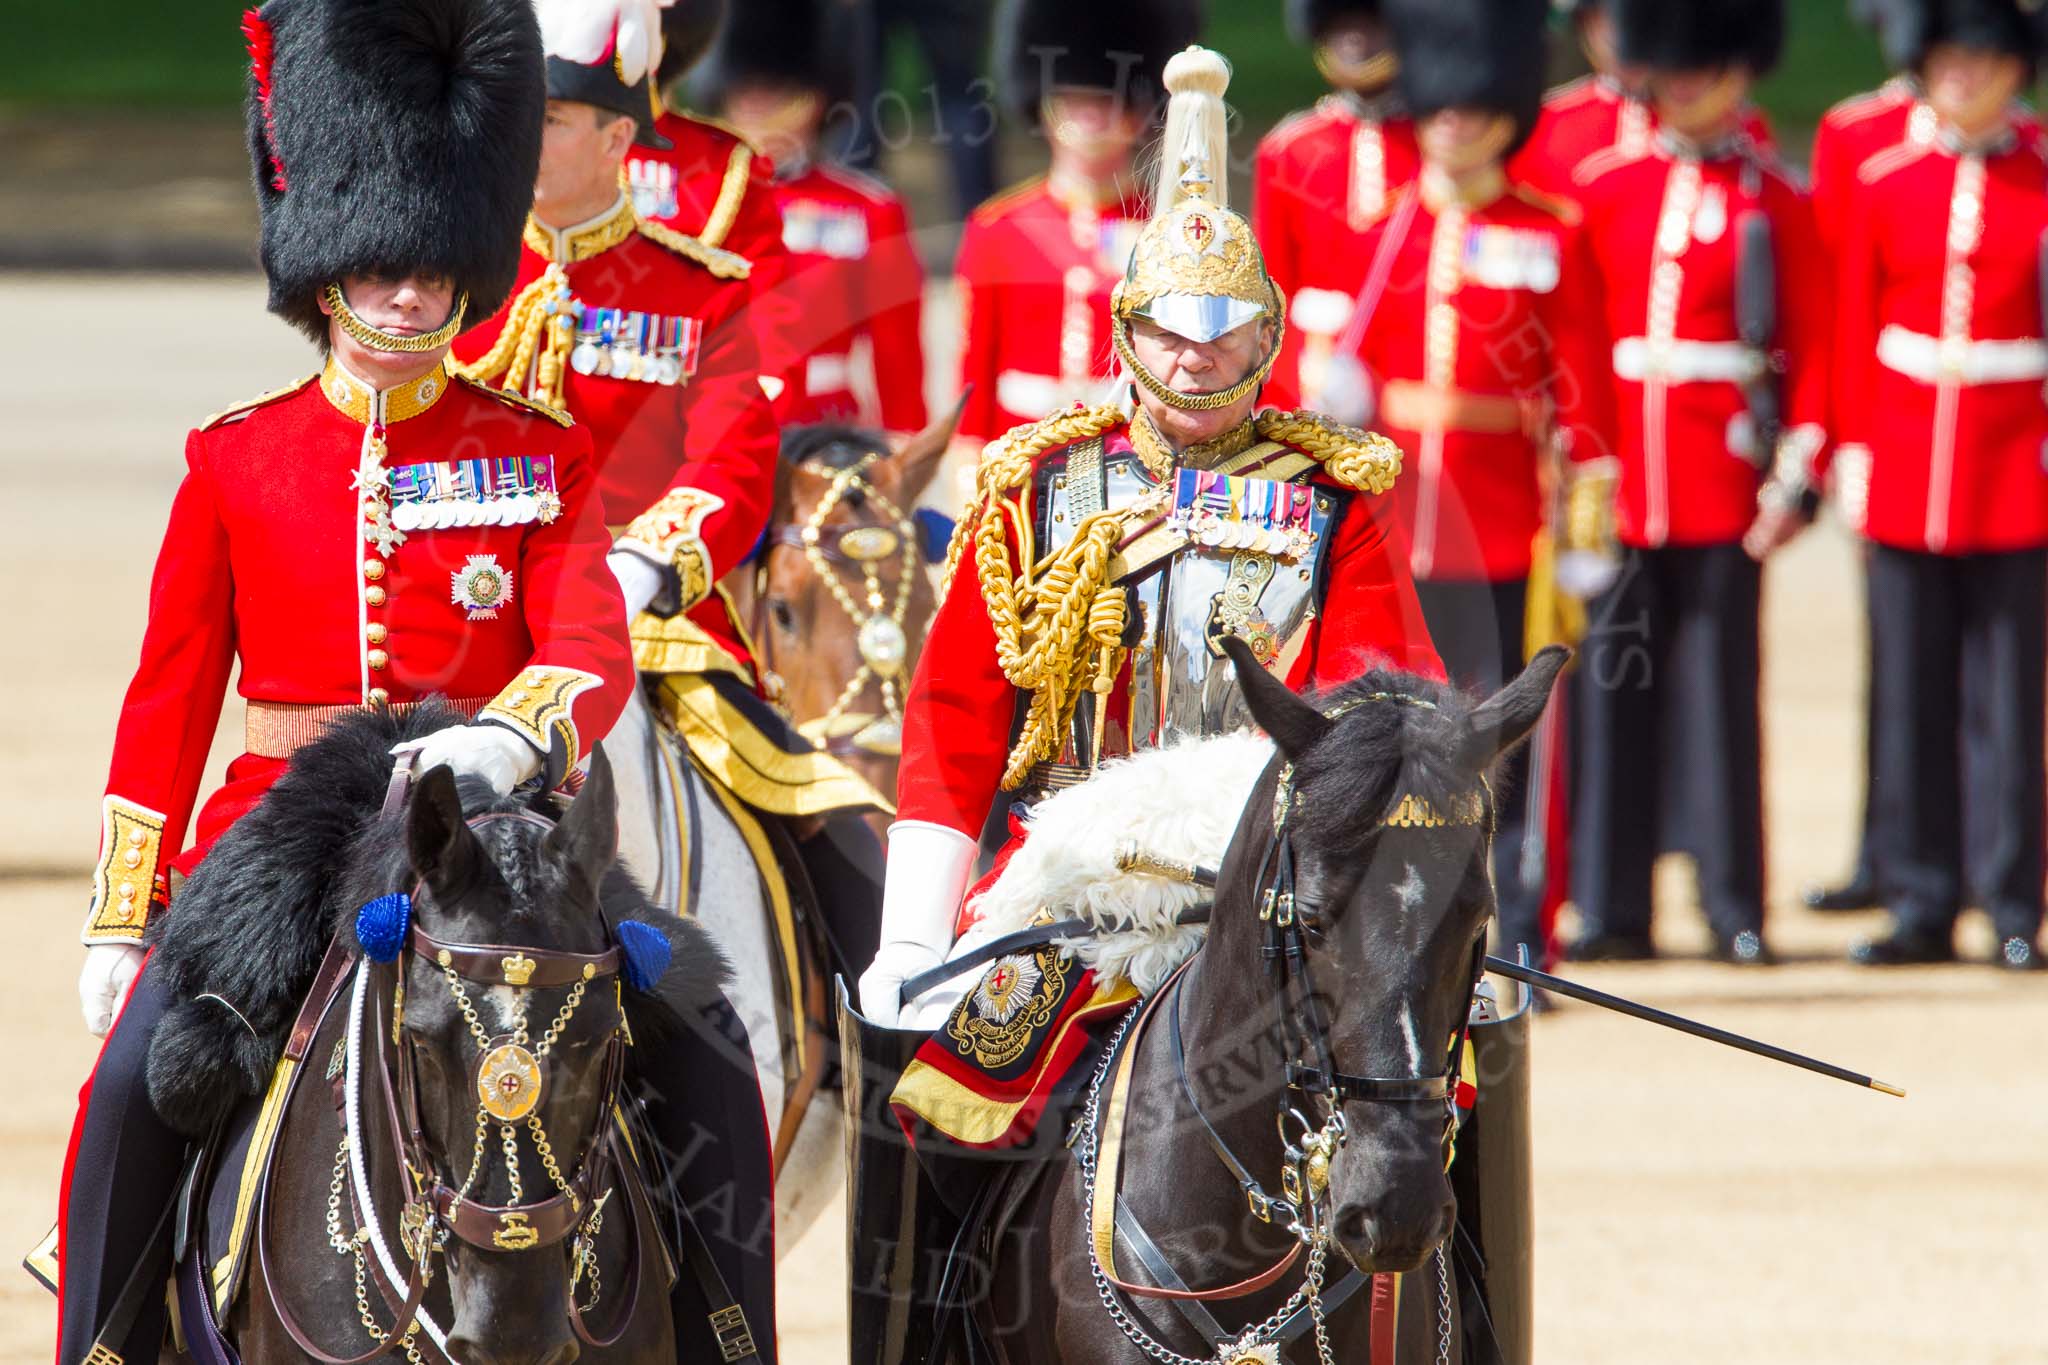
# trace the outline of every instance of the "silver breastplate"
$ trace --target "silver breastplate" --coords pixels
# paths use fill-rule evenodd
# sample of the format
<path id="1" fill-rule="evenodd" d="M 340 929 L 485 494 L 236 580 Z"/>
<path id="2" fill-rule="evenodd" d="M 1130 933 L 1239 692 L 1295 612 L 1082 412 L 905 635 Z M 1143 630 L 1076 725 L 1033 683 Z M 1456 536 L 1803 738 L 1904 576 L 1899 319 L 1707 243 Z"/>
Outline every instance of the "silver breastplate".
<path id="1" fill-rule="evenodd" d="M 1208 737 L 1252 725 L 1220 642 L 1226 634 L 1245 638 L 1274 671 L 1284 674 L 1305 644 L 1320 604 L 1331 526 L 1339 511 L 1336 496 L 1316 487 L 1310 517 L 1314 544 L 1299 556 L 1233 547 L 1231 535 L 1214 535 L 1215 546 L 1193 539 L 1155 563 L 1141 566 L 1124 581 L 1135 599 L 1133 639 L 1122 684 L 1112 699 L 1084 698 L 1059 764 L 1046 766 L 1053 786 L 1086 774 L 1102 759 L 1160 746 L 1179 736 Z M 1063 464 L 1050 463 L 1036 500 L 1039 553 L 1053 553 L 1072 541 L 1077 524 L 1093 511 L 1122 509 L 1161 487 L 1134 452 L 1103 453 L 1099 440 L 1074 447 Z"/>

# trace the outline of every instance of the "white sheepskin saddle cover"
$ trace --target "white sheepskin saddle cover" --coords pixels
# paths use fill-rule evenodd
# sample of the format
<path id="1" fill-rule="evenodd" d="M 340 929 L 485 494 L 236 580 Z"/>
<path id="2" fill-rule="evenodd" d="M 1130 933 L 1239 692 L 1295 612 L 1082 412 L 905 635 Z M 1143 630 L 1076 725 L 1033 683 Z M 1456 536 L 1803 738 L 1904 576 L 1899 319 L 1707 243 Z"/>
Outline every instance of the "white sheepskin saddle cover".
<path id="1" fill-rule="evenodd" d="M 1043 913 L 1057 920 L 1079 917 L 1099 927 L 1100 934 L 1064 943 L 1101 977 L 1123 976 L 1148 995 L 1202 944 L 1205 927 L 1176 925 L 1176 917 L 1210 895 L 1205 889 L 1152 874 L 1119 871 L 1115 851 L 1127 840 L 1153 856 L 1185 864 L 1218 865 L 1253 788 L 1274 753 L 1270 740 L 1247 732 L 1187 741 L 1103 764 L 1095 775 L 1032 806 L 1025 840 L 997 880 L 974 904 L 978 920 L 959 948 L 1028 927 Z"/>

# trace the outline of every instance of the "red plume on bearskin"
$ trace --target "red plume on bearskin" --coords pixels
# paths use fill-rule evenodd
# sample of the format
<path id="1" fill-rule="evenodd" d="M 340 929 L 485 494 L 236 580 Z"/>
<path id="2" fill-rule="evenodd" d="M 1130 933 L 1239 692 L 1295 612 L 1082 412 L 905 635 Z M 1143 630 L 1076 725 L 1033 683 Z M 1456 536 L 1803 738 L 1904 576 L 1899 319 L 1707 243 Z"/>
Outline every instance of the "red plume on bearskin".
<path id="1" fill-rule="evenodd" d="M 256 8 L 244 12 L 241 27 L 250 52 L 252 73 L 256 86 L 266 128 L 266 138 L 272 170 L 271 185 L 278 192 L 286 191 L 287 183 L 283 167 L 277 156 L 272 104 L 272 66 L 274 54 L 274 38 L 269 25 Z"/>

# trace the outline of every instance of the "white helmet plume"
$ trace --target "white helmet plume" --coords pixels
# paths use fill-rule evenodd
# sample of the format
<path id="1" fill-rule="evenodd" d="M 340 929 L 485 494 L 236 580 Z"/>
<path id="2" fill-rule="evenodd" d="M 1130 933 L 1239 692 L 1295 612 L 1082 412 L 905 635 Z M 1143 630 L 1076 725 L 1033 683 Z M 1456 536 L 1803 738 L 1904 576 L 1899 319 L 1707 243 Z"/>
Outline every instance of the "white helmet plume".
<path id="1" fill-rule="evenodd" d="M 1154 204 L 1154 213 L 1163 213 L 1184 199 L 1200 197 L 1218 208 L 1228 208 L 1227 111 L 1223 98 L 1231 77 L 1231 65 L 1220 53 L 1200 46 L 1190 46 L 1168 60 L 1162 82 L 1170 97 L 1160 149 Z"/>
<path id="2" fill-rule="evenodd" d="M 663 48 L 660 12 L 674 0 L 538 0 L 537 11 L 544 49 L 548 55 L 589 67 L 611 56 L 622 83 L 631 87 L 658 68 Z"/>

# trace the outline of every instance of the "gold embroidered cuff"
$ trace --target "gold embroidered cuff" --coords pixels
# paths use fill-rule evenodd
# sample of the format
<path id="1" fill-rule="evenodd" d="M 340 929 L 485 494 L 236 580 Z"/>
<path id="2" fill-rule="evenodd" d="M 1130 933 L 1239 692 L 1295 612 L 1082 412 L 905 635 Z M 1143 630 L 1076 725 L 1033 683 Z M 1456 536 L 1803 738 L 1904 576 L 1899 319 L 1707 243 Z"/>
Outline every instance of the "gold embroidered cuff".
<path id="1" fill-rule="evenodd" d="M 629 524 L 619 540 L 656 563 L 671 568 L 676 576 L 676 595 L 673 604 L 659 600 L 649 607 L 658 615 L 671 616 L 689 609 L 708 597 L 716 575 L 702 536 L 703 527 L 710 515 L 726 506 L 722 498 L 699 489 L 678 486 Z"/>
<path id="2" fill-rule="evenodd" d="M 139 941 L 152 908 L 165 902 L 159 870 L 165 815 L 110 794 L 103 800 L 103 832 L 101 858 L 94 874 L 93 893 L 82 941 L 88 944 Z"/>
<path id="3" fill-rule="evenodd" d="M 579 733 L 572 714 L 573 699 L 603 681 L 594 674 L 574 669 L 534 664 L 525 669 L 478 714 L 479 721 L 495 722 L 513 730 L 547 756 L 545 775 L 549 786 L 556 784 L 580 758 Z"/>

